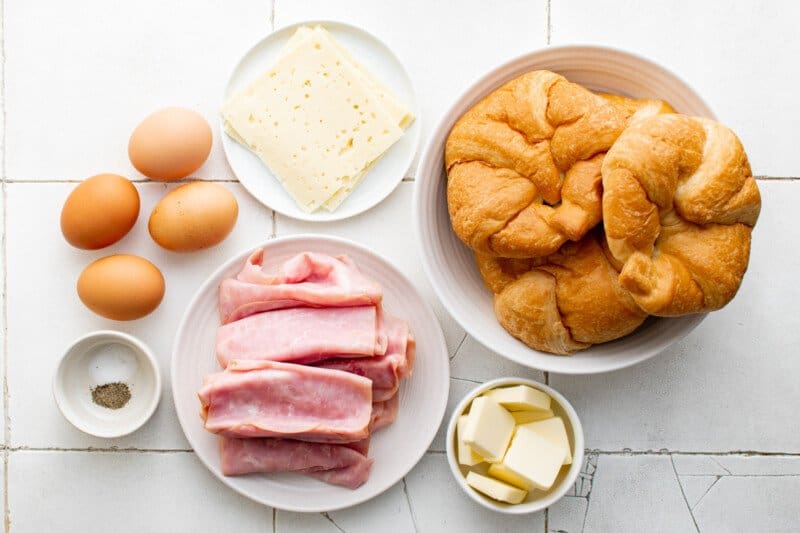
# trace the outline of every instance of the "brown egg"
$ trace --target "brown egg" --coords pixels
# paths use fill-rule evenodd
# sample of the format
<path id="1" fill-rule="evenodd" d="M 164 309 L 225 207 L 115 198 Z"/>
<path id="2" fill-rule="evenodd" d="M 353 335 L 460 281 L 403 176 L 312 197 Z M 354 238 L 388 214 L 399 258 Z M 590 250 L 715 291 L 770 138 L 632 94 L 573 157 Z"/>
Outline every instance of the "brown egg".
<path id="1" fill-rule="evenodd" d="M 235 225 L 238 215 L 238 205 L 235 197 L 229 190 L 219 184 L 197 181 L 178 187 L 164 196 L 154 209 L 150 217 L 148 228 L 154 241 L 164 248 L 174 251 L 187 252 L 208 248 L 217 244 L 226 238 Z"/>
<path id="2" fill-rule="evenodd" d="M 101 174 L 89 178 L 78 185 L 67 198 L 61 212 L 61 230 L 66 240 L 73 246 L 83 249 L 99 249 L 115 243 L 127 234 L 134 225 L 139 214 L 140 202 L 137 190 L 133 184 L 124 177 L 113 174 Z"/>
<path id="3" fill-rule="evenodd" d="M 173 107 L 158 111 L 146 117 L 135 129 L 129 140 L 128 152 L 131 162 L 138 171 L 151 179 L 171 181 L 183 178 L 200 168 L 208 157 L 212 144 L 212 133 L 209 125 L 203 117 L 192 110 Z"/>
<path id="4" fill-rule="evenodd" d="M 150 261 L 134 255 L 118 254 L 99 259 L 88 265 L 81 274 L 77 283 L 77 291 L 82 302 L 91 310 L 101 316 L 114 320 L 124 321 L 137 319 L 146 316 L 159 306 L 165 291 L 165 282 L 162 274 Z"/>

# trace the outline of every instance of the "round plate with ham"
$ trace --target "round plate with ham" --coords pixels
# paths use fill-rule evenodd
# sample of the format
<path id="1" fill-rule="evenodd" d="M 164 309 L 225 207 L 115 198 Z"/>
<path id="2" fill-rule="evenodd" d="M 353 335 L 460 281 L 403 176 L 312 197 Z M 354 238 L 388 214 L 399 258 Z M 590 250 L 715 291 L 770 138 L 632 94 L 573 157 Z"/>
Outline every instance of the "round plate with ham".
<path id="1" fill-rule="evenodd" d="M 314 234 L 272 239 L 261 246 L 248 249 L 225 263 L 203 284 L 185 311 L 173 348 L 171 374 L 175 406 L 183 431 L 200 460 L 228 486 L 259 503 L 290 511 L 325 512 L 356 505 L 378 495 L 402 479 L 422 457 L 437 432 L 446 407 L 449 385 L 449 362 L 446 344 L 435 313 L 407 278 L 388 261 L 364 247 L 344 239 Z M 246 410 L 236 409 L 234 398 L 254 398 Z M 256 422 L 248 418 L 254 411 L 264 415 Z M 337 401 L 326 404 L 325 394 Z"/>

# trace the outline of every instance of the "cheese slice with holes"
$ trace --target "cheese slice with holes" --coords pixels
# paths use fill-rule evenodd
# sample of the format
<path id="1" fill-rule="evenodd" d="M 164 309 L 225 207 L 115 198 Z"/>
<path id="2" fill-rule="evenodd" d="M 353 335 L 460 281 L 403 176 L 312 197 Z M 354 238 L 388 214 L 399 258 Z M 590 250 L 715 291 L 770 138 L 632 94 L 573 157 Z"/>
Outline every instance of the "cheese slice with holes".
<path id="1" fill-rule="evenodd" d="M 349 56 L 323 28 L 301 28 L 289 41 L 274 66 L 246 88 L 232 97 L 223 107 L 222 113 L 226 132 L 233 138 L 253 151 L 269 168 L 300 207 L 308 213 L 322 207 L 332 211 L 337 208 L 364 178 L 369 169 L 402 135 L 406 112 L 395 98 Z"/>

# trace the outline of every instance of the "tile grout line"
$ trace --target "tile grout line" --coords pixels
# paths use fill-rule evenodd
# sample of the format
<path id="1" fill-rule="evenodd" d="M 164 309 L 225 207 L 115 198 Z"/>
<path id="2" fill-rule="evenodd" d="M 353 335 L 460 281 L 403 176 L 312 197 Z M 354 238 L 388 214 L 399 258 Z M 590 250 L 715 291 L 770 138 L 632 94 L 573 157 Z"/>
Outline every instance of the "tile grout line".
<path id="1" fill-rule="evenodd" d="M 198 181 L 214 183 L 241 183 L 237 178 L 201 178 L 189 177 L 183 179 L 166 182 L 144 178 L 138 178 L 130 179 L 131 183 L 182 184 Z M 4 178 L 5 183 L 22 184 L 58 184 L 81 183 L 83 179 L 68 178 L 62 179 L 43 179 L 21 178 Z M 755 180 L 762 182 L 791 182 L 800 181 L 800 177 L 796 176 L 754 176 Z M 416 181 L 414 176 L 406 176 L 401 179 L 401 182 L 407 183 Z"/>
<path id="2" fill-rule="evenodd" d="M 675 478 L 675 480 L 679 487 L 681 494 L 691 518 L 697 533 L 700 533 L 700 530 L 691 507 L 686 496 L 683 486 L 678 475 L 676 466 L 674 460 L 674 456 L 670 455 L 670 461 Z"/>
<path id="3" fill-rule="evenodd" d="M 275 8 L 276 0 L 271 0 L 271 4 L 270 15 L 269 19 L 270 31 L 274 32 L 275 28 Z"/>
<path id="4" fill-rule="evenodd" d="M 16 447 L 5 447 L 5 453 L 28 452 L 61 452 L 72 453 L 76 452 L 81 453 L 104 453 L 111 454 L 118 453 L 122 454 L 131 453 L 175 454 L 190 453 L 194 453 L 193 449 L 169 448 L 160 449 L 156 448 L 113 448 L 102 448 L 90 447 L 84 448 L 76 447 L 72 448 L 68 447 L 39 447 L 20 446 Z"/>
<path id="5" fill-rule="evenodd" d="M 6 82 L 5 75 L 6 71 L 5 26 L 5 0 L 0 0 L 0 45 L 0 77 L 2 81 L 0 88 L 0 113 L 2 117 L 2 160 L 0 160 L 0 171 L 1 175 L 0 194 L 2 194 L 2 252 L 3 270 L 2 293 L 2 332 L 3 336 L 2 345 L 2 365 L 3 377 L 2 381 L 3 395 L 2 401 L 3 409 L 3 484 L 4 530 L 8 533 L 11 528 L 9 501 L 9 458 L 10 454 L 7 448 L 10 443 L 10 428 L 8 378 L 8 334 L 7 275 L 7 211 L 6 162 L 7 131 L 6 94 Z"/>
<path id="6" fill-rule="evenodd" d="M 609 456 L 694 456 L 727 457 L 737 456 L 750 457 L 796 458 L 800 459 L 800 452 L 766 452 L 733 450 L 729 451 L 678 451 L 644 450 L 636 451 L 624 450 L 618 451 L 585 449 L 586 454 Z M 2 451 L 11 453 L 22 452 L 68 452 L 107 453 L 194 453 L 194 450 L 187 448 L 143 448 L 131 447 L 123 448 L 111 447 L 107 448 L 95 447 L 48 447 L 26 446 L 2 446 Z M 428 449 L 425 453 L 441 454 L 446 453 L 445 450 L 438 450 Z M 471 383 L 480 383 L 462 378 L 450 378 L 457 381 L 463 381 Z M 725 476 L 738 477 L 745 477 L 745 474 L 725 474 Z M 786 474 L 787 477 L 796 477 L 800 474 Z M 753 477 L 763 477 L 763 474 L 754 474 Z"/>
<path id="7" fill-rule="evenodd" d="M 546 5 L 546 45 L 551 45 L 552 25 L 552 0 L 547 0 Z"/>
<path id="8" fill-rule="evenodd" d="M 402 477 L 403 491 L 407 504 L 412 523 L 415 533 L 419 533 L 419 528 L 417 523 L 417 519 L 414 510 L 414 508 L 411 502 L 410 495 L 408 489 L 407 483 L 406 476 Z"/>

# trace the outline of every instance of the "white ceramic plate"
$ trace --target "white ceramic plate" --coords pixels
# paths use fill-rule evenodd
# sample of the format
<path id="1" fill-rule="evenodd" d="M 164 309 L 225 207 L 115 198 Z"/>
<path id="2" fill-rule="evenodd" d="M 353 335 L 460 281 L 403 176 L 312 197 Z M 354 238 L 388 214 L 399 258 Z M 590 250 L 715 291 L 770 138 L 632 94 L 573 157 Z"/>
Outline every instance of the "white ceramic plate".
<path id="1" fill-rule="evenodd" d="M 471 252 L 453 232 L 448 215 L 444 166 L 444 146 L 449 132 L 457 119 L 479 100 L 502 84 L 531 70 L 544 69 L 553 71 L 597 91 L 617 93 L 634 97 L 653 97 L 667 100 L 680 113 L 714 118 L 711 110 L 689 86 L 670 72 L 641 57 L 617 50 L 590 46 L 566 46 L 548 48 L 519 57 L 495 69 L 475 82 L 444 115 L 422 153 L 415 180 L 413 215 L 417 236 L 421 244 L 424 269 L 444 306 L 467 332 L 488 348 L 520 364 L 537 369 L 567 374 L 587 374 L 605 372 L 630 366 L 654 356 L 692 331 L 706 315 L 693 315 L 677 318 L 650 318 L 635 332 L 619 340 L 594 346 L 570 356 L 558 356 L 531 349 L 507 333 L 496 320 L 493 310 L 492 296 L 483 284 Z"/>
<path id="2" fill-rule="evenodd" d="M 390 194 L 408 172 L 419 144 L 420 130 L 419 110 L 411 81 L 404 67 L 387 46 L 374 36 L 361 29 L 341 22 L 325 21 L 307 21 L 282 28 L 270 34 L 247 51 L 233 70 L 226 87 L 223 101 L 250 83 L 274 64 L 280 50 L 299 26 L 323 26 L 341 43 L 369 70 L 388 86 L 407 107 L 416 118 L 400 140 L 392 146 L 370 170 L 362 182 L 337 210 L 330 213 L 322 209 L 309 214 L 300 209 L 268 168 L 257 156 L 225 134 L 221 119 L 220 123 L 222 143 L 228 162 L 242 185 L 261 203 L 282 214 L 297 219 L 312 221 L 328 221 L 344 219 L 358 214 L 376 205 Z"/>
<path id="3" fill-rule="evenodd" d="M 356 490 L 330 485 L 301 475 L 288 473 L 225 477 L 220 473 L 218 437 L 206 431 L 199 416 L 200 405 L 196 393 L 205 374 L 221 371 L 215 356 L 215 334 L 219 324 L 217 300 L 218 286 L 223 279 L 235 275 L 255 247 L 242 252 L 221 266 L 201 287 L 189 305 L 177 333 L 173 350 L 171 372 L 173 395 L 178 418 L 189 442 L 202 462 L 224 483 L 244 495 L 263 504 L 290 511 L 313 512 L 331 511 L 361 503 L 379 494 L 401 480 L 421 458 L 435 435 L 444 414 L 449 388 L 449 362 L 446 344 L 435 314 L 408 279 L 386 260 L 362 246 L 340 238 L 310 235 L 272 239 L 261 246 L 265 249 L 265 266 L 270 267 L 281 263 L 295 254 L 307 251 L 349 255 L 366 275 L 378 281 L 383 287 L 385 309 L 408 321 L 415 336 L 417 344 L 415 366 L 412 376 L 401 384 L 399 415 L 392 425 L 375 433 L 371 441 L 369 455 L 375 459 L 369 480 Z"/>

